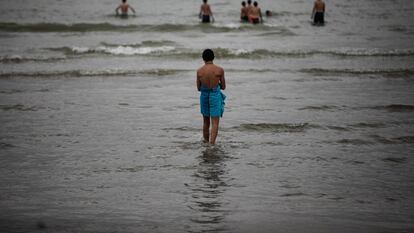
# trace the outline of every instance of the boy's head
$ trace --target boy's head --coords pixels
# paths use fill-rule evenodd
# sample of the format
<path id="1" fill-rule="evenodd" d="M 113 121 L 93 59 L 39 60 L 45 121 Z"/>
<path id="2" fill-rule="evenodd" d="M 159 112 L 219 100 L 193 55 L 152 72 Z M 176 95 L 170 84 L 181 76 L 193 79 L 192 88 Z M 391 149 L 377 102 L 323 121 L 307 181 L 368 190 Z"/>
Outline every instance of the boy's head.
<path id="1" fill-rule="evenodd" d="M 205 49 L 202 54 L 202 57 L 205 62 L 213 61 L 214 59 L 214 52 L 210 49 Z"/>

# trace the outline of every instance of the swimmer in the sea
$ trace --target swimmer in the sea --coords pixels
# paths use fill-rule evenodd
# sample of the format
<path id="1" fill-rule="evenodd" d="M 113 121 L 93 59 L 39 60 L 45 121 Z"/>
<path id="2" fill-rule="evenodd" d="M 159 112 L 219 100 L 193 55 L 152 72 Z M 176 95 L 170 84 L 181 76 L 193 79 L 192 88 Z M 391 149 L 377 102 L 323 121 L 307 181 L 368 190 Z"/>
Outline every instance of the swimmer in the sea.
<path id="1" fill-rule="evenodd" d="M 241 5 L 242 5 L 240 14 L 241 22 L 248 22 L 248 8 L 246 6 L 246 2 L 244 1 L 242 1 Z"/>
<path id="2" fill-rule="evenodd" d="M 312 12 L 311 19 L 313 19 L 313 23 L 316 25 L 323 25 L 324 23 L 325 4 L 322 0 L 317 0 L 314 2 L 314 6 Z"/>
<path id="3" fill-rule="evenodd" d="M 199 17 L 202 21 L 202 23 L 205 23 L 214 22 L 214 18 L 209 4 L 207 4 L 207 0 L 203 0 L 203 3 L 200 8 Z M 211 21 L 210 19 L 211 17 Z"/>
<path id="4" fill-rule="evenodd" d="M 121 9 L 121 17 L 127 17 L 128 15 L 128 10 L 131 9 L 131 10 L 135 15 L 135 9 L 127 3 L 126 4 L 127 0 L 122 0 L 122 2 L 115 10 L 117 17 L 119 14 L 119 9 Z"/>
<path id="5" fill-rule="evenodd" d="M 272 11 L 268 10 L 266 10 L 265 14 L 267 17 L 271 17 L 273 15 Z"/>
<path id="6" fill-rule="evenodd" d="M 224 101 L 226 97 L 220 90 L 225 90 L 226 86 L 224 75 L 224 69 L 220 67 L 213 64 L 214 57 L 214 53 L 211 49 L 207 49 L 203 51 L 202 56 L 205 64 L 197 70 L 197 77 L 196 82 L 197 90 L 201 92 L 200 97 L 200 107 L 201 113 L 203 117 L 203 137 L 204 141 L 211 144 L 215 144 L 218 132 L 219 126 L 219 121 L 223 114 L 224 110 Z M 212 125 L 210 134 L 210 121 Z"/>
<path id="7" fill-rule="evenodd" d="M 262 14 L 261 15 L 261 10 L 258 6 L 258 3 L 256 1 L 253 3 L 253 7 L 250 11 L 249 14 L 249 18 L 250 22 L 254 24 L 263 23 Z"/>
<path id="8" fill-rule="evenodd" d="M 247 14 L 249 18 L 250 12 L 252 10 L 253 6 L 252 5 L 252 1 L 251 0 L 247 0 L 247 4 L 246 9 L 247 7 Z"/>

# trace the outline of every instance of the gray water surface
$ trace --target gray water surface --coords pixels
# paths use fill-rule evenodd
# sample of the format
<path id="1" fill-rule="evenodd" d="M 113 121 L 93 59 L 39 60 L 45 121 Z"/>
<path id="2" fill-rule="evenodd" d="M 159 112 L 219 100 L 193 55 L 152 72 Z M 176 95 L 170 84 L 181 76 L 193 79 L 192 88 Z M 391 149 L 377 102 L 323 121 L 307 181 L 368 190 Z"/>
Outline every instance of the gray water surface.
<path id="1" fill-rule="evenodd" d="M 137 9 L 137 16 L 123 20 L 112 16 L 117 1 L 26 1 L 0 2 L 0 232 L 306 232 L 410 232 L 414 230 L 414 159 L 414 78 L 414 3 L 408 0 L 385 1 L 328 1 L 325 27 L 315 27 L 310 24 L 311 1 L 259 1 L 262 10 L 274 10 L 274 17 L 265 18 L 265 24 L 256 26 L 239 23 L 239 1 L 210 1 L 217 22 L 211 25 L 201 25 L 197 18 L 200 1 L 128 1 Z M 215 63 L 224 68 L 227 82 L 225 114 L 221 120 L 217 146 L 202 144 L 202 122 L 195 83 L 195 70 L 203 64 L 200 55 L 204 48 L 212 48 L 216 53 Z"/>

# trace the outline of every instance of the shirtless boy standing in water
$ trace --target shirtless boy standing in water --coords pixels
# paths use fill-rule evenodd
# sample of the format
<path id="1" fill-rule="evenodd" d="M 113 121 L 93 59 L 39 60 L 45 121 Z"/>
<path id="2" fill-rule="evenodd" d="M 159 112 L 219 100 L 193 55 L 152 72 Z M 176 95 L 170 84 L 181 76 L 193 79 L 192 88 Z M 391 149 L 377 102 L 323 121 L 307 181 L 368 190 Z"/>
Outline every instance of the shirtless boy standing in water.
<path id="1" fill-rule="evenodd" d="M 312 9 L 312 14 L 311 18 L 313 18 L 315 24 L 323 25 L 324 24 L 324 20 L 325 4 L 322 0 L 316 0 L 314 4 L 313 11 Z"/>
<path id="2" fill-rule="evenodd" d="M 247 7 L 246 5 L 247 11 L 247 12 L 248 17 L 250 14 L 251 9 L 252 11 L 253 6 L 252 5 L 252 1 L 251 0 L 247 0 Z"/>
<path id="3" fill-rule="evenodd" d="M 135 9 L 132 7 L 127 3 L 125 2 L 128 0 L 122 0 L 122 3 L 117 7 L 115 11 L 116 11 L 116 15 L 118 16 L 119 15 L 118 10 L 121 9 L 121 17 L 127 17 L 128 15 L 128 8 L 129 10 L 130 8 L 135 15 Z"/>
<path id="4" fill-rule="evenodd" d="M 255 1 L 253 4 L 253 9 L 252 7 L 249 13 L 249 17 L 250 21 L 254 24 L 263 23 L 262 15 L 261 10 L 258 6 L 258 3 Z"/>
<path id="5" fill-rule="evenodd" d="M 246 6 L 246 2 L 244 1 L 242 1 L 241 5 L 242 5 L 240 13 L 240 17 L 242 22 L 248 22 L 248 8 Z"/>
<path id="6" fill-rule="evenodd" d="M 210 21 L 210 17 L 212 18 L 212 22 L 214 22 L 213 14 L 212 12 L 209 4 L 207 4 L 207 0 L 203 0 L 203 4 L 201 5 L 199 14 L 199 18 L 201 18 L 203 23 L 209 23 Z"/>
<path id="7" fill-rule="evenodd" d="M 201 92 L 200 97 L 200 105 L 201 113 L 203 116 L 203 134 L 204 142 L 208 142 L 211 144 L 215 144 L 218 132 L 219 124 L 219 120 L 222 116 L 224 111 L 224 101 L 226 96 L 220 91 L 226 89 L 226 84 L 224 76 L 224 70 L 220 67 L 213 64 L 214 56 L 214 52 L 209 49 L 205 49 L 202 55 L 205 65 L 197 70 L 197 77 L 196 81 L 197 89 Z M 210 122 L 212 123 L 211 134 L 210 133 Z"/>

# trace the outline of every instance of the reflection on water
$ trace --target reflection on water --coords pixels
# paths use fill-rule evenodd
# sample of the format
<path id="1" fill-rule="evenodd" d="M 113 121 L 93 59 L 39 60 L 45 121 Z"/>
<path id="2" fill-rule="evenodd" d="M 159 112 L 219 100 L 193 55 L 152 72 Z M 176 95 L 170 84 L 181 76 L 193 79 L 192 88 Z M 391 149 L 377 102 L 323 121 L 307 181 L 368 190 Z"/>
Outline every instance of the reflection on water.
<path id="1" fill-rule="evenodd" d="M 195 181 L 191 186 L 192 200 L 189 205 L 190 208 L 196 211 L 195 215 L 191 219 L 192 222 L 196 223 L 198 227 L 196 232 L 209 232 L 213 231 L 215 232 L 224 231 L 223 223 L 226 213 L 225 207 L 226 203 L 223 195 L 226 190 L 227 185 L 225 181 L 228 179 L 226 176 L 225 151 L 218 146 L 211 147 L 209 146 L 204 149 L 198 159 L 199 161 L 198 168 L 194 174 Z"/>

